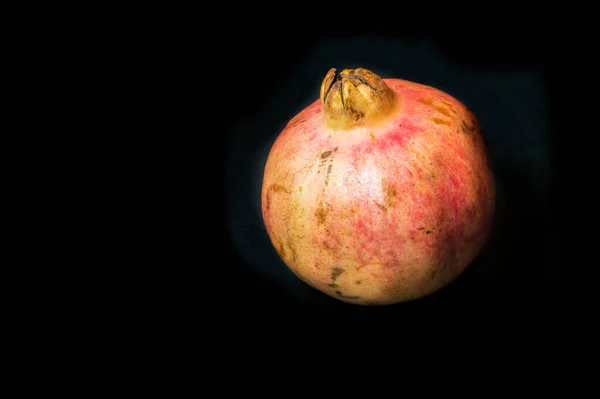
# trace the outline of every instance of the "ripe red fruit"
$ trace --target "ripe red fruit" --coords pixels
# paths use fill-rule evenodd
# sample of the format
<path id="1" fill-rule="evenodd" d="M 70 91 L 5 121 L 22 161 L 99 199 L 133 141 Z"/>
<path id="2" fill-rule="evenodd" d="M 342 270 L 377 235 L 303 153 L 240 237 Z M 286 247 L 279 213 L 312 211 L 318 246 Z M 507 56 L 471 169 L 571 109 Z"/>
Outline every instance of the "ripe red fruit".
<path id="1" fill-rule="evenodd" d="M 438 89 L 400 79 L 383 79 L 368 70 L 360 68 L 337 73 L 331 68 L 321 86 L 320 98 L 302 111 L 289 122 L 273 144 L 265 167 L 262 191 L 262 212 L 265 225 L 272 243 L 287 266 L 303 281 L 328 295 L 346 302 L 365 305 L 385 305 L 416 299 L 437 291 L 461 274 L 480 252 L 490 232 L 495 203 L 495 186 L 488 153 L 478 120 L 461 102 Z"/>

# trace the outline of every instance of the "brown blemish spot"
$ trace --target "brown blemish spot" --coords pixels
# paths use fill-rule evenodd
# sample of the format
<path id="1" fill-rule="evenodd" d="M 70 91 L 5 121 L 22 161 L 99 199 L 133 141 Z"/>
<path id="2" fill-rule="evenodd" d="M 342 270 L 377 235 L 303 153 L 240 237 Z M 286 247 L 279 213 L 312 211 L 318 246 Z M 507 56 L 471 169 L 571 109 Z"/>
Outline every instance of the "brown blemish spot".
<path id="1" fill-rule="evenodd" d="M 384 199 L 387 206 L 390 207 L 394 205 L 396 203 L 397 199 L 397 193 L 396 186 L 393 184 L 389 182 L 384 178 L 383 177 L 381 181 L 383 196 L 384 194 Z"/>
<path id="2" fill-rule="evenodd" d="M 430 234 L 431 232 L 432 231 L 428 230 L 427 229 L 426 234 Z"/>
<path id="3" fill-rule="evenodd" d="M 328 186 L 329 175 L 330 175 L 332 169 L 332 165 L 330 165 L 332 164 L 328 165 L 328 168 L 325 180 L 325 186 Z"/>
<path id="4" fill-rule="evenodd" d="M 281 242 L 279 242 L 279 246 L 277 247 L 277 251 L 282 258 L 285 258 L 286 256 L 286 254 L 283 243 Z"/>
<path id="5" fill-rule="evenodd" d="M 331 278 L 334 282 L 344 271 L 345 270 L 339 267 L 334 267 L 332 270 L 331 274 Z"/>
<path id="6" fill-rule="evenodd" d="M 283 192 L 287 194 L 291 194 L 291 190 L 279 184 L 272 184 L 267 191 L 266 196 L 266 208 L 268 212 L 270 209 L 272 199 L 271 197 L 273 192 L 278 193 Z"/>
<path id="7" fill-rule="evenodd" d="M 370 133 L 371 140 L 374 142 L 375 141 L 375 137 L 374 134 Z"/>
<path id="8" fill-rule="evenodd" d="M 362 265 L 355 268 L 356 271 L 360 270 L 362 268 L 368 266 L 381 266 L 381 264 L 379 263 L 369 263 Z M 376 277 L 376 274 L 375 273 L 372 275 Z"/>
<path id="9" fill-rule="evenodd" d="M 336 146 L 333 151 L 336 152 L 338 149 L 338 147 Z"/>
<path id="10" fill-rule="evenodd" d="M 469 127 L 465 120 L 462 120 L 462 125 L 461 123 L 462 130 L 466 133 L 475 131 L 476 127 L 474 123 L 473 126 L 471 126 Z"/>
<path id="11" fill-rule="evenodd" d="M 417 101 L 425 105 L 427 105 L 433 108 L 437 111 L 444 115 L 449 117 L 451 116 L 451 112 L 446 108 L 435 103 L 433 99 L 429 98 L 424 98 L 417 100 Z M 452 112 L 454 112 L 453 109 Z"/>
<path id="12" fill-rule="evenodd" d="M 355 282 L 356 285 L 360 285 L 361 283 L 361 281 L 359 280 Z"/>
<path id="13" fill-rule="evenodd" d="M 432 279 L 432 281 L 435 277 L 438 271 L 438 269 L 436 268 L 432 270 L 430 274 L 430 279 Z"/>
<path id="14" fill-rule="evenodd" d="M 328 284 L 329 287 L 333 288 L 337 288 L 338 286 L 337 284 L 333 283 L 332 284 Z"/>
<path id="15" fill-rule="evenodd" d="M 453 104 L 445 100 L 441 100 L 441 102 L 447 106 L 450 111 L 454 114 L 456 114 L 456 112 L 454 108 Z"/>
<path id="16" fill-rule="evenodd" d="M 286 237 L 287 241 L 287 245 L 291 253 L 292 260 L 295 262 L 297 258 L 296 245 L 295 247 L 296 240 L 295 240 L 293 235 L 288 231 L 288 233 Z"/>
<path id="17" fill-rule="evenodd" d="M 451 124 L 447 121 L 439 118 L 434 118 L 430 119 L 435 123 L 438 124 L 442 124 L 449 125 Z"/>
<path id="18" fill-rule="evenodd" d="M 363 118 L 365 114 L 361 111 L 355 110 L 351 108 L 347 109 L 347 111 L 351 111 L 348 113 L 353 114 L 354 118 L 355 121 L 359 121 L 358 120 Z"/>
<path id="19" fill-rule="evenodd" d="M 306 122 L 307 120 L 307 118 L 302 118 L 304 119 L 299 119 L 290 121 L 289 125 L 288 123 L 288 128 L 290 128 Z"/>
<path id="20" fill-rule="evenodd" d="M 381 204 L 376 201 L 373 202 L 379 207 L 379 208 L 385 212 L 387 212 L 387 207 L 385 207 L 385 206 Z"/>
<path id="21" fill-rule="evenodd" d="M 436 110 L 446 116 L 449 117 L 451 116 L 451 114 L 446 108 L 440 107 L 435 107 Z"/>
<path id="22" fill-rule="evenodd" d="M 271 201 L 271 196 L 272 192 L 269 190 L 268 189 L 266 196 L 266 207 L 267 213 L 270 209 Z"/>
<path id="23" fill-rule="evenodd" d="M 419 227 L 418 230 L 424 230 L 424 227 Z"/>
<path id="24" fill-rule="evenodd" d="M 270 186 L 270 190 L 277 193 L 282 192 L 283 192 L 287 194 L 291 194 L 291 190 L 279 184 L 274 184 Z"/>
<path id="25" fill-rule="evenodd" d="M 338 290 L 339 291 L 335 291 L 336 294 L 341 297 L 348 299 L 358 299 L 361 297 L 357 296 L 345 296 L 342 292 Z"/>
<path id="26" fill-rule="evenodd" d="M 328 151 L 326 151 L 321 154 L 321 159 L 325 159 L 331 155 L 332 151 L 330 150 Z"/>
<path id="27" fill-rule="evenodd" d="M 322 202 L 320 202 L 318 207 L 316 211 L 317 220 L 319 225 L 323 224 L 326 220 L 329 210 L 328 208 L 324 206 Z"/>

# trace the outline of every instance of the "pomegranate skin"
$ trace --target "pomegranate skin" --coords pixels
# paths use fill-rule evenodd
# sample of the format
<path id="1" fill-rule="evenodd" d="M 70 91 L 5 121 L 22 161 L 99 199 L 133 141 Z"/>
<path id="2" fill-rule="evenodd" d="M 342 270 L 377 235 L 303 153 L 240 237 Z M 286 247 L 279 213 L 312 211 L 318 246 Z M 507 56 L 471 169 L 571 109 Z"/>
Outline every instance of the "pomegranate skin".
<path id="1" fill-rule="evenodd" d="M 494 179 L 488 152 L 479 121 L 459 100 L 437 89 L 401 79 L 382 79 L 394 94 L 396 100 L 389 114 L 376 123 L 355 126 L 348 130 L 333 128 L 325 123 L 323 101 L 318 99 L 293 118 L 275 140 L 265 166 L 261 198 L 263 220 L 272 244 L 282 259 L 297 277 L 309 285 L 336 299 L 359 305 L 389 305 L 412 300 L 432 294 L 458 277 L 479 254 L 490 233 L 495 204 Z"/>

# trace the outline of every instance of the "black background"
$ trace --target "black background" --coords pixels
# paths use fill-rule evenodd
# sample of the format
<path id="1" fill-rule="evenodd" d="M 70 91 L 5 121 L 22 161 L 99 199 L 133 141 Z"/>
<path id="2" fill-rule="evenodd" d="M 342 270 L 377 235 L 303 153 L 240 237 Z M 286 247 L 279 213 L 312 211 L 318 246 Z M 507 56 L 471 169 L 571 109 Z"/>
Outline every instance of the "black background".
<path id="1" fill-rule="evenodd" d="M 116 305 L 102 314 L 119 322 L 110 333 L 121 340 L 127 326 L 136 325 L 129 342 L 145 342 L 144 337 L 157 337 L 142 348 L 146 356 L 154 356 L 154 344 L 164 344 L 168 352 L 179 343 L 184 354 L 195 348 L 215 352 L 226 362 L 243 347 L 284 353 L 301 342 L 323 342 L 329 347 L 317 356 L 364 353 L 377 343 L 403 351 L 411 348 L 404 333 L 426 333 L 419 344 L 446 344 L 460 332 L 463 337 L 495 345 L 517 335 L 528 345 L 559 338 L 565 328 L 576 332 L 576 324 L 565 322 L 564 316 L 581 313 L 583 302 L 569 307 L 573 291 L 594 293 L 581 287 L 596 264 L 583 258 L 584 249 L 596 249 L 595 236 L 583 231 L 594 227 L 592 220 L 594 179 L 578 180 L 596 160 L 594 117 L 597 101 L 587 99 L 597 75 L 585 55 L 591 52 L 580 32 L 567 33 L 561 21 L 577 22 L 564 12 L 559 18 L 525 13 L 522 7 L 485 3 L 486 9 L 447 3 L 452 13 L 425 2 L 426 10 L 406 10 L 408 4 L 355 6 L 327 3 L 314 8 L 295 2 L 279 8 L 247 4 L 223 4 L 228 10 L 177 11 L 155 18 L 130 17 L 143 26 L 127 23 L 132 35 L 117 35 L 106 65 L 97 57 L 102 72 L 89 78 L 115 79 L 119 90 L 111 91 L 100 121 L 110 120 L 101 138 L 126 161 L 114 168 L 120 184 L 101 205 L 113 204 L 120 212 L 99 252 L 115 270 L 96 274 L 90 280 L 108 279 L 96 301 Z M 323 75 L 331 68 L 366 67 L 383 77 L 401 78 L 438 87 L 464 102 L 480 119 L 490 148 L 498 188 L 496 224 L 487 248 L 459 279 L 430 297 L 392 306 L 364 307 L 342 303 L 303 284 L 289 272 L 270 243 L 260 216 L 260 193 L 263 167 L 271 145 L 289 119 L 317 98 Z M 558 164 L 575 168 L 557 190 Z M 583 266 L 577 281 L 568 281 L 564 272 Z M 558 197 L 576 202 L 565 212 L 559 212 Z M 114 114 L 128 116 L 128 124 L 108 118 Z M 98 165 L 102 168 L 118 163 L 110 157 Z M 370 330 L 377 339 L 360 340 Z M 328 357 L 329 365 L 340 365 L 337 357 Z M 575 244 L 571 250 L 563 249 L 568 238 Z M 119 135 L 109 141 L 106 132 Z"/>
<path id="2" fill-rule="evenodd" d="M 553 207 L 554 156 L 553 81 L 552 58 L 542 33 L 519 32 L 509 36 L 489 36 L 413 35 L 397 32 L 339 32 L 297 36 L 286 30 L 276 38 L 269 32 L 249 34 L 239 49 L 250 56 L 236 72 L 246 90 L 238 111 L 231 118 L 230 130 L 225 142 L 225 235 L 229 293 L 227 307 L 238 316 L 264 321 L 321 323 L 326 320 L 384 322 L 413 318 L 424 319 L 469 316 L 501 318 L 505 320 L 533 320 L 551 315 L 555 310 L 559 277 L 559 245 Z M 289 272 L 271 245 L 260 216 L 260 187 L 264 165 L 271 144 L 290 118 L 317 98 L 322 78 L 331 66 L 339 69 L 365 67 L 383 76 L 410 80 L 440 88 L 464 102 L 480 118 L 489 145 L 498 187 L 496 225 L 488 246 L 470 268 L 453 283 L 427 298 L 399 305 L 371 308 L 342 303 L 306 286 Z"/>

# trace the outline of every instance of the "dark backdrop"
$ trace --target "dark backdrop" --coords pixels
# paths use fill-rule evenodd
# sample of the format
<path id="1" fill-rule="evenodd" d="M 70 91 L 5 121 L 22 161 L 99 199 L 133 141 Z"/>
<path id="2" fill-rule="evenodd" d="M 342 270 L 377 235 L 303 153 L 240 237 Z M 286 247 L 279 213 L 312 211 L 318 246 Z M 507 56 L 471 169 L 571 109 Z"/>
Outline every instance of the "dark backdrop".
<path id="1" fill-rule="evenodd" d="M 229 133 L 226 139 L 226 205 L 225 230 L 229 309 L 253 319 L 319 321 L 327 319 L 374 320 L 399 320 L 401 316 L 460 315 L 520 315 L 531 320 L 551 312 L 555 303 L 559 276 L 558 243 L 553 217 L 553 126 L 552 122 L 553 98 L 552 76 L 549 70 L 549 56 L 539 38 L 527 35 L 467 42 L 453 37 L 423 37 L 392 34 L 348 35 L 324 35 L 317 37 L 284 36 L 277 38 L 270 33 L 253 33 L 241 46 L 248 55 L 247 61 L 234 70 L 246 90 L 237 114 L 231 116 Z M 436 294 L 408 303 L 376 308 L 368 308 L 342 303 L 305 285 L 286 268 L 269 241 L 260 213 L 260 193 L 263 169 L 271 145 L 290 118 L 318 97 L 321 80 L 330 67 L 341 69 L 362 67 L 370 69 L 381 76 L 406 79 L 436 87 L 458 98 L 477 115 L 483 125 L 490 149 L 498 187 L 496 225 L 488 247 L 463 275 Z"/>

